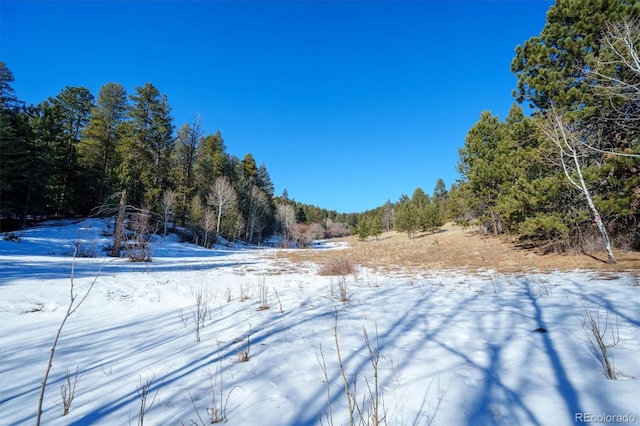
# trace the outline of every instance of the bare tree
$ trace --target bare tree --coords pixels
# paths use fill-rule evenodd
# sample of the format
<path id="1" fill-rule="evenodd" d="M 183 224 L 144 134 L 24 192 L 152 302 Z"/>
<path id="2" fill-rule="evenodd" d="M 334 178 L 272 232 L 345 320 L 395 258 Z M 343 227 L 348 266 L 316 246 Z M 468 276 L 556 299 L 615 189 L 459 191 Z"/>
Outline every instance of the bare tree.
<path id="1" fill-rule="evenodd" d="M 383 221 L 383 230 L 388 231 L 394 228 L 394 224 L 395 214 L 394 207 L 388 199 L 384 206 L 384 213 L 382 223 Z"/>
<path id="2" fill-rule="evenodd" d="M 207 204 L 214 206 L 217 212 L 216 235 L 216 241 L 219 237 L 221 217 L 234 208 L 237 200 L 237 196 L 234 187 L 226 176 L 221 176 L 216 178 L 210 189 L 210 193 L 207 198 Z"/>
<path id="3" fill-rule="evenodd" d="M 210 232 L 214 230 L 215 216 L 214 212 L 210 208 L 206 208 L 203 215 L 202 220 L 201 226 L 204 233 L 204 238 L 203 247 L 209 247 L 209 242 L 208 237 Z"/>
<path id="4" fill-rule="evenodd" d="M 606 28 L 601 41 L 609 56 L 605 60 L 601 56 L 596 58 L 588 73 L 595 81 L 599 89 L 609 94 L 636 101 L 640 101 L 640 54 L 638 50 L 640 46 L 640 21 L 623 20 L 619 23 L 610 23 Z M 612 70 L 624 70 L 626 72 L 614 74 Z"/>
<path id="5" fill-rule="evenodd" d="M 132 232 L 132 241 L 127 244 L 127 249 L 129 260 L 135 262 L 148 262 L 152 261 L 150 246 L 153 232 L 154 234 L 156 229 L 152 230 L 151 221 L 151 211 L 144 209 L 138 209 L 129 215 L 129 226 Z"/>
<path id="6" fill-rule="evenodd" d="M 114 246 L 111 255 L 113 257 L 119 257 L 120 254 L 121 242 L 124 230 L 123 231 L 124 223 L 124 218 L 126 207 L 126 197 L 127 199 L 126 189 L 121 192 L 121 196 L 118 209 L 118 213 L 114 230 Z"/>
<path id="7" fill-rule="evenodd" d="M 248 220 L 247 233 L 246 237 L 249 241 L 253 240 L 255 234 L 261 232 L 262 228 L 260 227 L 263 225 L 261 220 L 268 202 L 267 197 L 261 189 L 255 185 L 252 185 L 249 191 L 249 205 Z"/>
<path id="8" fill-rule="evenodd" d="M 276 216 L 282 230 L 283 234 L 283 245 L 288 245 L 289 243 L 291 229 L 292 229 L 295 223 L 295 211 L 292 205 L 288 204 L 278 204 L 276 210 Z"/>
<path id="9" fill-rule="evenodd" d="M 76 258 L 75 253 L 71 267 L 70 286 L 70 294 L 69 303 L 66 311 L 58 328 L 50 351 L 46 369 L 41 385 L 38 401 L 36 417 L 36 425 L 39 426 L 41 423 L 42 408 L 44 396 L 50 371 L 53 364 L 53 360 L 57 345 L 63 329 L 68 319 L 73 315 L 86 299 L 100 276 L 102 265 L 94 278 L 88 286 L 82 295 L 77 293 L 74 285 Z"/>
<path id="10" fill-rule="evenodd" d="M 308 246 L 315 240 L 320 239 L 325 237 L 325 231 L 321 224 L 314 223 L 310 225 L 297 223 L 291 228 L 291 235 L 292 239 L 296 242 L 298 248 L 304 248 Z"/>
<path id="11" fill-rule="evenodd" d="M 162 209 L 164 230 L 163 231 L 163 236 L 166 237 L 167 233 L 167 223 L 170 217 L 174 213 L 173 210 L 176 204 L 176 196 L 173 190 L 169 189 L 164 192 L 161 203 Z"/>
<path id="12" fill-rule="evenodd" d="M 599 212 L 596 207 L 582 172 L 584 159 L 593 153 L 586 132 L 581 132 L 577 124 L 570 122 L 553 106 L 549 111 L 546 123 L 541 126 L 542 131 L 558 148 L 560 160 L 564 173 L 570 185 L 579 190 L 585 198 L 602 238 L 604 247 L 607 253 L 609 263 L 614 264 L 616 263 L 609 237 Z"/>
<path id="13" fill-rule="evenodd" d="M 199 245 L 199 227 L 202 221 L 204 214 L 204 207 L 200 198 L 197 194 L 191 200 L 190 204 L 189 213 L 189 223 L 192 228 L 194 232 L 194 243 Z"/>

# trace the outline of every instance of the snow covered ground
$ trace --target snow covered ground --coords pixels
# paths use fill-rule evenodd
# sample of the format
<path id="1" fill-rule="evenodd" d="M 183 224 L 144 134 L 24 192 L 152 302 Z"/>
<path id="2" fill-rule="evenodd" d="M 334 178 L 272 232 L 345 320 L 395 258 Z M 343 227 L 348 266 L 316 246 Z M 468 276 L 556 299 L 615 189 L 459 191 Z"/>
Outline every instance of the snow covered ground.
<path id="1" fill-rule="evenodd" d="M 173 235 L 154 245 L 152 263 L 135 263 L 103 256 L 101 249 L 110 239 L 103 235 L 104 221 L 92 220 L 36 227 L 0 240 L 0 425 L 21 425 L 35 422 L 39 391 L 53 340 L 69 304 L 72 269 L 77 302 L 91 282 L 96 282 L 85 301 L 67 321 L 58 342 L 43 405 L 43 425 L 123 425 L 144 423 L 151 425 L 209 424 L 211 414 L 225 414 L 229 425 L 349 425 L 349 413 L 334 335 L 336 314 L 339 348 L 350 391 L 357 395 L 357 405 L 368 410 L 376 381 L 364 330 L 374 351 L 379 348 L 377 375 L 381 416 L 388 425 L 565 425 L 583 422 L 609 424 L 640 423 L 640 290 L 638 272 L 600 274 L 592 271 L 504 274 L 487 271 L 472 274 L 455 271 L 428 271 L 389 276 L 367 269 L 346 277 L 349 302 L 341 302 L 336 290 L 339 278 L 317 276 L 317 265 L 296 266 L 276 257 L 275 249 L 225 248 L 210 250 L 179 242 Z M 585 331 L 585 314 L 590 312 L 603 329 L 608 318 L 609 327 L 604 343 L 618 342 L 609 349 L 619 380 L 608 380 Z M 61 387 L 68 380 L 78 379 L 69 414 L 63 417 Z M 78 240 L 97 248 L 99 257 L 71 259 L 72 247 Z M 208 303 L 196 342 L 198 294 Z M 140 415 L 145 384 L 149 386 L 142 420 Z M 248 351 L 248 362 L 240 360 Z"/>

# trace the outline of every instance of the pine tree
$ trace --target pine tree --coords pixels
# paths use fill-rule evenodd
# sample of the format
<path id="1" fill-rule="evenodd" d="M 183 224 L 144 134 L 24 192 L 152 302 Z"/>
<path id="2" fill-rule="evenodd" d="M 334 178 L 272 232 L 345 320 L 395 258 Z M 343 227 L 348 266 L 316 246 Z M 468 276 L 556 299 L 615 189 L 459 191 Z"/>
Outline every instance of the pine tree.
<path id="1" fill-rule="evenodd" d="M 465 140 L 464 147 L 459 150 L 460 157 L 458 165 L 458 171 L 465 179 L 464 183 L 474 196 L 468 200 L 469 207 L 481 221 L 490 221 L 492 231 L 496 236 L 500 231 L 501 227 L 499 213 L 497 209 L 498 199 L 503 188 L 506 183 L 505 174 L 505 150 L 503 139 L 505 130 L 504 125 L 497 117 L 485 110 L 481 115 L 480 119 L 469 131 Z"/>
<path id="2" fill-rule="evenodd" d="M 420 229 L 421 225 L 420 213 L 415 203 L 404 194 L 400 199 L 396 206 L 395 225 L 396 232 L 406 232 L 409 239 L 414 237 L 416 232 Z"/>
<path id="3" fill-rule="evenodd" d="M 170 186 L 170 178 L 171 162 L 174 146 L 172 118 L 170 114 L 170 107 L 166 96 L 161 94 L 152 84 L 148 83 L 143 86 L 136 88 L 136 94 L 130 95 L 131 105 L 128 113 L 129 119 L 124 127 L 125 135 L 119 148 L 122 161 L 119 171 L 121 179 L 129 190 L 131 200 L 134 205 L 140 206 L 144 205 L 154 208 L 158 206 L 162 192 Z"/>
<path id="4" fill-rule="evenodd" d="M 443 179 L 439 178 L 437 181 L 433 191 L 432 200 L 437 209 L 442 220 L 447 217 L 447 211 L 448 193 Z"/>
<path id="5" fill-rule="evenodd" d="M 49 99 L 62 132 L 61 137 L 54 140 L 53 148 L 54 174 L 50 177 L 55 198 L 55 211 L 57 215 L 65 216 L 79 212 L 86 213 L 91 207 L 83 206 L 84 188 L 78 165 L 78 146 L 83 131 L 89 122 L 90 113 L 94 105 L 94 98 L 87 88 L 81 87 L 66 87 L 55 97 Z"/>
<path id="6" fill-rule="evenodd" d="M 516 49 L 516 57 L 512 60 L 511 68 L 518 78 L 518 85 L 516 98 L 518 102 L 528 101 L 536 108 L 547 110 L 553 105 L 564 110 L 571 111 L 583 110 L 586 105 L 592 113 L 597 103 L 604 107 L 604 102 L 597 102 L 583 71 L 589 67 L 588 58 L 592 56 L 598 56 L 602 46 L 601 39 L 602 31 L 608 23 L 616 22 L 627 16 L 637 15 L 640 11 L 637 0 L 559 0 L 548 10 L 546 23 L 541 33 L 537 36 L 532 37 Z"/>
<path id="7" fill-rule="evenodd" d="M 637 46 L 637 31 L 632 30 L 631 43 L 624 43 L 625 27 L 640 16 L 640 2 L 625 0 L 587 0 L 583 1 L 559 0 L 548 12 L 547 21 L 540 35 L 531 38 L 517 48 L 511 68 L 518 78 L 517 101 L 526 101 L 539 110 L 537 114 L 543 116 L 553 115 L 553 110 L 562 111 L 561 122 L 579 124 L 578 134 L 589 135 L 590 150 L 581 150 L 580 159 L 584 182 L 605 225 L 619 235 L 623 245 L 640 247 L 640 233 L 635 225 L 640 197 L 634 194 L 639 183 L 636 158 L 623 155 L 639 153 L 637 140 L 640 129 L 637 119 L 640 115 L 639 97 L 619 96 L 637 86 L 638 75 L 628 61 L 634 54 L 632 46 Z M 551 227 L 548 219 L 543 219 L 544 210 L 535 208 L 523 223 L 522 231 L 529 233 L 536 229 L 531 221 L 543 225 L 539 229 L 562 230 L 563 235 L 572 234 L 580 235 L 591 227 L 586 200 L 578 201 L 578 205 L 557 205 L 549 216 L 564 222 Z M 551 175 L 564 176 L 563 169 L 549 167 L 550 171 L 540 179 L 551 180 Z M 538 195 L 549 206 L 558 202 L 549 199 L 548 191 L 542 190 Z M 562 152 L 552 152 L 555 164 L 559 164 Z M 567 198 L 558 193 L 557 200 Z M 567 187 L 569 178 L 562 184 Z M 554 181 L 551 187 L 558 187 Z M 529 204 L 542 204 L 537 201 Z"/>
<path id="8" fill-rule="evenodd" d="M 118 190 L 118 184 L 115 178 L 115 170 L 119 161 L 116 154 L 122 135 L 122 124 L 125 119 L 127 108 L 127 97 L 126 92 L 122 86 L 116 83 L 107 83 L 99 91 L 95 107 L 91 111 L 88 124 L 78 147 L 79 155 L 79 163 L 85 168 L 85 177 L 84 184 L 93 191 L 87 191 L 87 195 L 91 200 L 92 204 L 99 205 L 104 202 L 105 195 Z"/>
<path id="9" fill-rule="evenodd" d="M 22 162 L 25 156 L 22 150 L 25 140 L 24 134 L 25 126 L 23 125 L 22 108 L 13 88 L 14 76 L 5 63 L 0 61 L 0 202 L 0 215 L 6 218 L 10 218 L 17 213 L 20 203 L 16 189 L 16 178 L 22 174 L 18 171 L 22 168 Z"/>
<path id="10" fill-rule="evenodd" d="M 176 138 L 176 147 L 174 155 L 174 165 L 173 180 L 175 188 L 176 198 L 176 215 L 180 220 L 181 224 L 185 226 L 189 202 L 196 192 L 196 166 L 198 158 L 198 152 L 202 136 L 202 132 L 200 124 L 200 119 L 199 117 L 190 124 L 185 124 L 178 130 Z"/>
<path id="11" fill-rule="evenodd" d="M 211 182 L 220 176 L 226 175 L 233 181 L 233 172 L 230 165 L 231 161 L 226 151 L 225 143 L 220 130 L 214 134 L 205 136 L 198 141 L 197 154 L 194 167 L 195 183 L 198 194 L 204 199 L 208 191 Z"/>

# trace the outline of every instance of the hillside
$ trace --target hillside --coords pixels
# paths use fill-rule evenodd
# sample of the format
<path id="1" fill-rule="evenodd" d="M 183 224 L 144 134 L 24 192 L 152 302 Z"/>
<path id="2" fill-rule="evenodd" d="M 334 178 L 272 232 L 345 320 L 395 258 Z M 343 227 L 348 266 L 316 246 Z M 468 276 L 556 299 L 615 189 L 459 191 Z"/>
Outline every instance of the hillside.
<path id="1" fill-rule="evenodd" d="M 414 239 L 408 239 L 406 234 L 393 231 L 385 233 L 377 239 L 371 239 L 366 242 L 359 241 L 355 236 L 335 240 L 347 243 L 347 248 L 339 253 L 320 250 L 291 251 L 281 252 L 280 256 L 295 262 L 312 261 L 322 263 L 341 257 L 347 257 L 354 263 L 383 269 L 387 271 L 408 270 L 448 270 L 452 269 L 469 271 L 482 270 L 494 270 L 503 272 L 548 271 L 556 270 L 563 271 L 578 269 L 586 269 L 604 271 L 614 271 L 640 270 L 640 252 L 615 250 L 617 265 L 611 265 L 606 262 L 607 257 L 605 251 L 586 254 L 573 253 L 569 254 L 545 253 L 538 249 L 527 249 L 520 247 L 508 237 L 483 236 L 474 229 L 448 224 L 437 232 L 418 234 Z"/>

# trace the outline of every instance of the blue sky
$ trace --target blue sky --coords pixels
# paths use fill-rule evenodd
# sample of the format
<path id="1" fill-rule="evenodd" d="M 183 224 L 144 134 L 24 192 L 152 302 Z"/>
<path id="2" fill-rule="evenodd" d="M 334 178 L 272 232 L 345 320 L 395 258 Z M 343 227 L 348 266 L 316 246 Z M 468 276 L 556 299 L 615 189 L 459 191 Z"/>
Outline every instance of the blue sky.
<path id="1" fill-rule="evenodd" d="M 380 206 L 388 199 L 393 201 L 419 187 L 431 194 L 438 178 L 443 178 L 448 188 L 459 176 L 455 169 L 466 134 L 484 109 L 504 118 L 512 104 L 516 78 L 509 70 L 515 47 L 542 30 L 551 1 L 419 1 L 403 2 L 327 1 L 241 2 L 223 1 L 60 1 L 3 0 L 0 6 L 0 57 L 14 74 L 16 95 L 27 103 L 37 103 L 59 93 L 66 86 L 84 86 L 96 96 L 101 86 L 109 82 L 121 83 L 130 94 L 149 81 L 169 98 L 176 129 L 199 115 L 206 134 L 221 130 L 228 152 L 241 158 L 249 152 L 268 169 L 278 196 L 286 188 L 291 198 L 341 212 L 360 212 Z"/>

